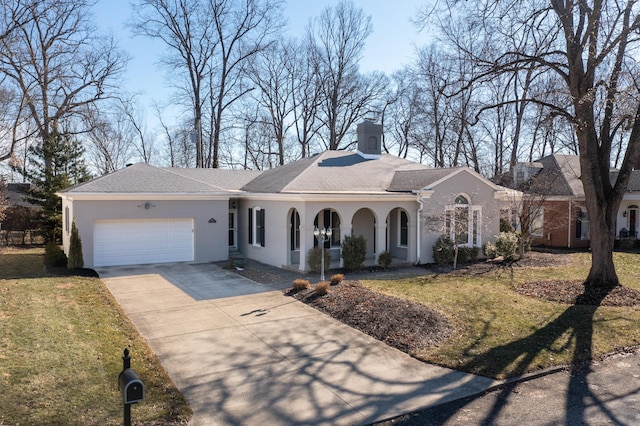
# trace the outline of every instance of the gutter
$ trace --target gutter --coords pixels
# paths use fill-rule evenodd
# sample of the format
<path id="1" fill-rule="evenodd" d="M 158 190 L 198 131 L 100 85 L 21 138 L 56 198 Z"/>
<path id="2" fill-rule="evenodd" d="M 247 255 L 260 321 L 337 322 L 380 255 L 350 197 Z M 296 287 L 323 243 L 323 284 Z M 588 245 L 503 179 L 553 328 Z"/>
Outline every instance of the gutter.
<path id="1" fill-rule="evenodd" d="M 421 245 L 421 238 L 420 240 L 421 229 L 419 225 L 420 221 L 421 214 L 424 207 L 424 203 L 421 196 L 420 191 L 418 191 L 416 200 L 420 206 L 417 211 L 416 236 L 416 260 L 414 265 L 420 265 Z"/>
<path id="2" fill-rule="evenodd" d="M 573 198 L 569 198 L 568 209 L 568 236 L 567 234 L 568 241 L 568 248 L 571 248 L 571 237 L 572 233 L 571 233 L 572 213 L 572 208 Z"/>

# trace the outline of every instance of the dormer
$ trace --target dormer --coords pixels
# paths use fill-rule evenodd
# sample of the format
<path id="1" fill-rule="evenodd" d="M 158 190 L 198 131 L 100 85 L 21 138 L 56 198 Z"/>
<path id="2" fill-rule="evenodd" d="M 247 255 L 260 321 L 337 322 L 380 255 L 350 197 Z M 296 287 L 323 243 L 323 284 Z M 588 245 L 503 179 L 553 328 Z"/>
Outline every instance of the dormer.
<path id="1" fill-rule="evenodd" d="M 381 155 L 382 133 L 383 129 L 381 124 L 376 124 L 370 120 L 366 120 L 357 126 L 357 153 L 362 157 L 366 159 L 378 159 Z"/>

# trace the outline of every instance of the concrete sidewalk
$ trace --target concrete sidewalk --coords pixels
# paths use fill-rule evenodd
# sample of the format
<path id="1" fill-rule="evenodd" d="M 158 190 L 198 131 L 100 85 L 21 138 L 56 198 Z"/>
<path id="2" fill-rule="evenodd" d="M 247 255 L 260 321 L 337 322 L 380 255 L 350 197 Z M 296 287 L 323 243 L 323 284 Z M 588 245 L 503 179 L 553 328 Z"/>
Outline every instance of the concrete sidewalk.
<path id="1" fill-rule="evenodd" d="M 335 320 L 271 287 L 248 280 L 212 264 L 173 264 L 151 266 L 98 268 L 98 273 L 155 352 L 195 412 L 190 425 L 217 425 L 366 424 L 476 394 L 497 384 L 489 379 L 423 363 Z"/>

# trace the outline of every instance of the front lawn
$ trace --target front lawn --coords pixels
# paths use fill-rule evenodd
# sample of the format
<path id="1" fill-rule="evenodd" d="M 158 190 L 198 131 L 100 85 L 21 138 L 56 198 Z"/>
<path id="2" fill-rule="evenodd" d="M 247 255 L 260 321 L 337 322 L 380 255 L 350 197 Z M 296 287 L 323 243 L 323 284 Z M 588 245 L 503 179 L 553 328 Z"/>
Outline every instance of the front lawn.
<path id="1" fill-rule="evenodd" d="M 475 268 L 445 273 L 428 273 L 419 277 L 393 280 L 387 279 L 372 279 L 360 281 L 367 287 L 375 291 L 419 302 L 444 315 L 453 325 L 454 331 L 450 337 L 433 347 L 417 351 L 411 355 L 424 361 L 495 378 L 511 377 L 538 370 L 561 365 L 577 365 L 604 355 L 640 344 L 640 306 L 622 307 L 603 306 L 599 307 L 552 302 L 518 293 L 515 288 L 529 282 L 536 281 L 585 279 L 590 263 L 590 253 L 547 255 L 558 257 L 537 267 L 533 261 L 511 267 Z M 640 255 L 631 253 L 615 253 L 615 262 L 621 282 L 624 286 L 640 290 Z"/>
<path id="2" fill-rule="evenodd" d="M 0 390 L 0 424 L 54 424 L 111 425 L 122 424 L 123 412 L 122 398 L 117 388 L 117 377 L 122 368 L 123 349 L 129 345 L 131 352 L 131 365 L 145 385 L 146 400 L 132 407 L 132 422 L 144 424 L 183 424 L 191 417 L 191 410 L 145 342 L 125 315 L 100 279 L 72 276 L 51 276 L 43 266 L 43 249 L 0 248 Z"/>

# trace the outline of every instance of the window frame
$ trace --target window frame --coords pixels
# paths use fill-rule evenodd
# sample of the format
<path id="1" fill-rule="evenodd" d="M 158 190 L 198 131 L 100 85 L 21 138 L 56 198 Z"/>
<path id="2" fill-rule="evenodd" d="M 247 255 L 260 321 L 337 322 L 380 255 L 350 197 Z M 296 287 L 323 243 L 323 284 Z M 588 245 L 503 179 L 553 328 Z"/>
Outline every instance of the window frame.
<path id="1" fill-rule="evenodd" d="M 264 209 L 258 206 L 249 208 L 248 221 L 248 244 L 258 247 L 265 247 L 266 243 L 265 217 L 266 215 Z"/>
<path id="2" fill-rule="evenodd" d="M 482 247 L 482 206 L 473 204 L 470 199 L 466 194 L 460 194 L 455 197 L 453 204 L 445 206 L 445 216 L 444 220 L 445 234 L 449 236 L 454 243 L 461 247 Z M 464 215 L 467 226 L 465 232 L 457 232 L 457 220 Z M 460 236 L 466 236 L 466 240 L 460 240 Z"/>
<path id="3" fill-rule="evenodd" d="M 408 215 L 406 211 L 400 209 L 398 211 L 397 224 L 397 242 L 398 240 L 397 247 L 408 247 L 408 239 L 409 231 L 408 233 L 409 224 L 409 220 Z M 403 222 L 403 217 L 404 219 L 404 225 Z"/>

